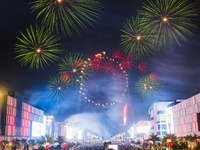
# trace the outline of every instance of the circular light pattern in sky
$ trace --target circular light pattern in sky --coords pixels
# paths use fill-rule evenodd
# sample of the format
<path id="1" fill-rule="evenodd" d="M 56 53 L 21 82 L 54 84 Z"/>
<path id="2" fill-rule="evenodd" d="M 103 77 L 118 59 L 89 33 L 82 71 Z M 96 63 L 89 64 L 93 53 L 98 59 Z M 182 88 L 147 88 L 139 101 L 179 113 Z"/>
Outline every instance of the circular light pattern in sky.
<path id="1" fill-rule="evenodd" d="M 87 59 L 87 63 L 90 68 L 91 68 L 92 72 L 92 76 L 89 81 L 84 81 L 82 82 L 80 87 L 80 91 L 79 91 L 87 103 L 87 107 L 90 108 L 94 106 L 95 108 L 98 107 L 101 109 L 105 109 L 102 107 L 114 105 L 117 103 L 121 103 L 121 102 L 124 98 L 125 93 L 128 93 L 128 74 L 127 72 L 132 69 L 131 68 L 132 66 L 136 67 L 138 63 L 137 64 L 137 59 L 132 55 L 124 55 L 119 51 L 113 53 L 112 58 L 108 57 L 105 52 L 97 52 L 97 54 L 93 55 L 88 58 Z M 142 66 L 140 62 L 138 66 L 140 70 L 145 68 L 147 71 L 147 67 L 146 64 Z"/>

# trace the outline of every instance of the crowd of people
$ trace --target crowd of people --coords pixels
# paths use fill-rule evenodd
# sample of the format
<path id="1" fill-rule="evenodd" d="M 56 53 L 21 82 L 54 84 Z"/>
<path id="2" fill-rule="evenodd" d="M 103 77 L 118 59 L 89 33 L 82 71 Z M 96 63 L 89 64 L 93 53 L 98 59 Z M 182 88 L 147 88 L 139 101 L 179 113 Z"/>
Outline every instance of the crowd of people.
<path id="1" fill-rule="evenodd" d="M 77 147 L 73 147 L 69 149 L 71 150 L 106 150 L 106 148 L 104 144 L 97 144 L 95 145 L 82 145 Z M 136 145 L 124 144 L 118 144 L 118 146 L 117 150 L 145 150 L 143 148 Z M 107 148 L 107 150 L 116 150 L 115 148 Z"/>

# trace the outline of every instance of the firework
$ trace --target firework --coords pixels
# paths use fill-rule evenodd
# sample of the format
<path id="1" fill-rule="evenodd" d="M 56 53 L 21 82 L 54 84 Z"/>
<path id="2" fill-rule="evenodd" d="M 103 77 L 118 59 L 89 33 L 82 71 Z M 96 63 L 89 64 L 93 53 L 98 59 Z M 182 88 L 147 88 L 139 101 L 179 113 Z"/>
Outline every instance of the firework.
<path id="1" fill-rule="evenodd" d="M 61 59 L 61 63 L 58 64 L 60 72 L 58 73 L 62 76 L 60 77 L 65 80 L 65 76 L 66 74 L 68 78 L 70 75 L 71 81 L 76 84 L 77 83 L 82 80 L 83 80 L 87 79 L 90 75 L 89 73 L 89 69 L 86 68 L 85 62 L 83 57 L 79 53 L 73 54 L 69 53 L 71 54 L 65 56 L 65 57 Z"/>
<path id="2" fill-rule="evenodd" d="M 159 74 L 155 72 L 151 72 L 149 76 L 151 80 L 155 81 L 157 79 L 155 78 L 159 76 Z"/>
<path id="3" fill-rule="evenodd" d="M 198 27 L 194 24 L 197 9 L 195 9 L 195 3 L 190 4 L 188 0 L 147 0 L 149 4 L 143 4 L 143 9 L 144 7 L 145 11 L 140 11 L 140 14 L 144 16 L 144 17 L 148 19 L 144 22 L 142 26 L 150 32 L 156 35 L 156 38 L 154 39 L 154 43 L 158 43 L 161 39 L 161 41 L 164 47 L 168 46 L 171 48 L 176 42 L 180 47 L 181 45 L 179 41 L 181 39 L 186 40 L 185 34 L 186 35 L 192 36 L 193 35 L 191 31 L 189 29 L 194 28 Z"/>
<path id="4" fill-rule="evenodd" d="M 127 109 L 128 107 L 127 103 L 124 107 L 124 127 L 127 123 Z"/>
<path id="5" fill-rule="evenodd" d="M 102 52 L 97 52 L 97 54 L 94 54 L 96 55 L 90 57 L 90 59 L 92 63 L 92 68 L 96 70 L 96 71 L 100 71 L 101 70 L 103 66 L 102 67 L 103 63 L 102 58 L 103 60 L 102 56 L 103 58 Z"/>
<path id="6" fill-rule="evenodd" d="M 61 74 L 60 80 L 65 83 L 69 83 L 70 80 L 72 76 L 71 73 L 65 72 Z"/>
<path id="7" fill-rule="evenodd" d="M 153 99 L 155 99 L 162 88 L 162 84 L 157 80 L 151 80 L 149 76 L 142 76 L 144 77 L 140 77 L 138 81 L 135 83 L 135 87 L 136 91 L 140 96 L 146 100 Z"/>
<path id="8" fill-rule="evenodd" d="M 139 69 L 144 73 L 145 73 L 149 70 L 148 69 L 147 63 L 143 62 L 141 62 L 138 66 Z"/>
<path id="9" fill-rule="evenodd" d="M 61 51 L 58 47 L 62 44 L 58 43 L 60 39 L 61 38 L 54 35 L 52 35 L 49 31 L 44 29 L 44 27 L 39 28 L 36 24 L 36 30 L 33 29 L 32 25 L 30 25 L 30 29 L 27 28 L 26 31 L 27 31 L 27 35 L 26 35 L 21 32 L 22 38 L 17 37 L 18 41 L 19 39 L 20 44 L 15 44 L 15 53 L 19 54 L 15 57 L 20 59 L 19 61 L 23 66 L 30 65 L 31 70 L 32 69 L 39 69 L 40 67 L 42 68 L 45 66 L 49 65 L 49 62 L 52 62 L 58 59 L 59 57 L 55 54 L 59 54 Z"/>
<path id="10" fill-rule="evenodd" d="M 120 82 L 124 80 L 125 80 L 126 76 L 125 72 L 126 73 L 127 72 L 122 70 L 118 67 L 116 67 L 114 71 L 113 69 L 112 76 L 114 80 L 114 81 L 119 82 L 120 80 Z"/>
<path id="11" fill-rule="evenodd" d="M 130 55 L 128 54 L 123 56 L 126 56 L 123 58 L 122 59 L 121 63 L 119 65 L 122 70 L 124 69 L 127 70 L 127 69 L 131 70 L 131 66 L 137 67 L 135 65 L 136 62 L 134 62 L 138 59 L 133 56 L 135 55 Z"/>
<path id="12" fill-rule="evenodd" d="M 124 69 L 127 69 L 133 65 L 133 59 L 134 61 L 133 55 L 128 56 L 127 54 L 122 60 L 122 56 L 123 56 L 121 52 L 115 52 L 113 56 L 121 56 L 119 57 L 111 57 L 113 58 L 108 57 L 104 51 L 102 52 L 100 51 L 86 59 L 87 64 L 88 68 L 92 70 L 92 78 L 90 78 L 90 81 L 85 82 L 81 82 L 83 83 L 81 88 L 79 92 L 88 103 L 90 103 L 90 106 L 102 106 L 102 108 L 107 105 L 114 105 L 119 102 L 119 103 L 122 101 L 114 100 L 108 100 L 108 97 L 107 92 L 109 91 L 112 96 L 110 97 L 119 97 L 124 95 L 128 88 L 128 75 L 126 70 Z M 125 60 L 130 62 L 130 66 L 126 63 L 125 65 Z M 122 61 L 124 62 L 120 65 L 124 67 L 126 68 L 124 68 L 120 67 L 119 65 Z M 113 80 L 115 81 L 117 82 L 113 82 Z"/>
<path id="13" fill-rule="evenodd" d="M 59 100 L 65 98 L 66 95 L 67 97 L 67 91 L 69 91 L 69 84 L 66 84 L 60 80 L 60 79 L 59 75 L 58 77 L 54 77 L 50 78 L 49 82 L 48 80 L 47 88 L 50 94 L 49 93 L 50 98 L 57 100 Z"/>
<path id="14" fill-rule="evenodd" d="M 60 30 L 65 36 L 67 35 L 71 36 L 73 30 L 79 33 L 80 33 L 78 27 L 80 27 L 83 29 L 87 29 L 87 27 L 84 23 L 88 25 L 92 26 L 92 22 L 95 22 L 94 18 L 99 18 L 98 14 L 101 8 L 102 8 L 101 3 L 95 0 L 36 0 L 32 2 L 31 1 L 32 6 L 31 8 L 33 12 L 39 10 L 39 12 L 37 16 L 37 20 L 40 17 L 45 16 L 42 20 L 42 24 L 43 24 L 52 31 L 55 30 L 58 32 Z"/>
<path id="15" fill-rule="evenodd" d="M 116 67 L 113 61 L 106 61 L 103 66 L 103 70 L 102 71 L 106 73 L 111 73 L 115 72 L 116 68 Z"/>
<path id="16" fill-rule="evenodd" d="M 141 26 L 145 21 L 145 19 L 138 16 L 134 19 L 132 16 L 132 20 L 128 19 L 127 20 L 126 24 L 125 22 L 123 28 L 121 31 L 124 33 L 121 35 L 121 43 L 123 50 L 124 48 L 125 53 L 134 54 L 138 58 L 140 58 L 144 56 L 148 56 L 158 50 L 158 46 L 155 46 L 153 43 L 153 37 L 154 39 L 153 33 L 151 33 Z"/>
<path id="17" fill-rule="evenodd" d="M 114 52 L 112 56 L 114 59 L 118 59 L 118 60 L 122 59 L 122 52 L 121 51 L 117 51 L 115 52 Z"/>

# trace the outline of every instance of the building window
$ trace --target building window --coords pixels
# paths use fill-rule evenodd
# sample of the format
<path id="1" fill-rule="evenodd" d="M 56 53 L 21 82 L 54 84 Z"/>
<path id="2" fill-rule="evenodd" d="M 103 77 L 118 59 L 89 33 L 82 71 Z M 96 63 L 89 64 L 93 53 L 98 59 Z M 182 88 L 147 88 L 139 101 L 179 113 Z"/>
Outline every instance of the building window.
<path id="1" fill-rule="evenodd" d="M 158 130 L 160 130 L 160 125 L 158 125 Z"/>
<path id="2" fill-rule="evenodd" d="M 160 135 L 160 132 L 157 132 L 157 135 Z"/>
<path id="3" fill-rule="evenodd" d="M 167 131 L 163 131 L 162 134 L 163 135 L 167 134 Z"/>
<path id="4" fill-rule="evenodd" d="M 166 123 L 166 121 L 161 121 L 161 123 Z"/>
<path id="5" fill-rule="evenodd" d="M 165 124 L 160 125 L 162 126 L 162 130 L 166 130 L 167 129 L 167 125 Z"/>
<path id="6" fill-rule="evenodd" d="M 164 110 L 159 110 L 158 112 L 157 110 L 157 115 L 159 114 L 163 114 L 167 112 Z"/>

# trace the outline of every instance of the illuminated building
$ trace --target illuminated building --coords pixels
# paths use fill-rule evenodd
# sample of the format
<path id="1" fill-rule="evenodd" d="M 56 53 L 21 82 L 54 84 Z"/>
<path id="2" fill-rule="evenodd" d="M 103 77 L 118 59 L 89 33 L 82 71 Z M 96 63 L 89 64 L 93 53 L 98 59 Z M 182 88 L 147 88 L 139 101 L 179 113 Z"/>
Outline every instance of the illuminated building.
<path id="1" fill-rule="evenodd" d="M 54 130 L 55 126 L 53 125 L 55 125 L 55 121 L 54 117 L 49 114 L 47 117 L 46 122 L 46 134 L 52 136 L 54 136 Z"/>
<path id="2" fill-rule="evenodd" d="M 196 135 L 200 136 L 200 93 L 196 95 L 185 100 L 167 101 L 158 101 L 155 103 L 153 105 L 149 110 L 150 119 L 151 127 L 151 132 L 161 137 L 165 134 L 175 134 L 179 137 L 196 134 Z"/>
<path id="3" fill-rule="evenodd" d="M 55 140 L 58 136 L 65 136 L 66 130 L 65 124 L 64 126 L 62 123 L 58 122 L 56 122 L 54 117 L 50 115 L 48 115 L 46 121 L 46 133 L 44 133 L 54 137 Z"/>
<path id="4" fill-rule="evenodd" d="M 10 96 L 5 95 L 4 97 L 3 95 L 1 106 L 2 104 L 1 120 L 1 135 L 10 136 L 15 136 L 15 128 L 16 112 L 16 108 L 17 100 L 14 98 Z"/>
<path id="5" fill-rule="evenodd" d="M 63 124 L 59 122 L 55 122 L 54 118 L 47 118 L 50 116 L 44 116 L 44 111 L 28 104 L 24 102 L 24 96 L 14 91 L 9 91 L 4 87 L 0 85 L 0 137 L 0 141 L 5 140 L 10 141 L 15 138 L 20 139 L 24 139 L 37 138 L 43 136 L 48 133 L 55 138 L 59 136 L 65 136 L 66 132 L 66 128 Z M 50 122 L 47 121 L 50 119 Z"/>
<path id="6" fill-rule="evenodd" d="M 200 93 L 196 95 L 187 99 L 176 105 L 172 107 L 173 111 L 174 132 L 178 137 L 183 136 L 198 134 L 196 135 L 200 136 L 200 135 Z"/>
<path id="7" fill-rule="evenodd" d="M 82 132 L 84 132 L 80 129 L 78 129 L 77 125 L 76 127 L 72 127 L 68 125 L 70 124 L 68 122 L 65 127 L 66 127 L 66 140 L 69 141 L 73 141 L 73 142 L 77 141 L 81 141 L 82 139 Z"/>
<path id="8" fill-rule="evenodd" d="M 135 122 L 134 121 L 133 126 L 130 126 L 132 127 L 128 130 L 129 136 L 131 140 L 136 140 L 137 138 L 137 126 Z"/>
<path id="9" fill-rule="evenodd" d="M 57 122 L 58 124 L 58 136 L 65 136 L 66 129 L 65 125 L 59 122 Z"/>
<path id="10" fill-rule="evenodd" d="M 38 138 L 37 137 L 45 136 L 46 134 L 46 116 L 43 116 L 43 123 L 39 123 L 39 122 L 32 121 L 31 136 L 34 137 Z"/>
<path id="11" fill-rule="evenodd" d="M 149 138 L 150 134 L 150 122 L 146 120 L 143 120 L 136 123 L 134 123 L 132 127 L 128 130 L 130 137 L 131 140 L 136 140 L 137 142 L 137 140 L 141 141 L 146 140 Z"/>
<path id="12" fill-rule="evenodd" d="M 151 129 L 151 134 L 158 135 L 158 137 L 162 137 L 166 134 L 170 134 L 171 130 L 169 130 L 169 125 L 170 121 L 167 119 L 170 117 L 172 117 L 172 111 L 171 111 L 170 110 L 170 106 L 176 105 L 176 104 L 181 102 L 181 100 L 160 100 L 156 102 L 149 108 L 149 117 Z M 171 113 L 170 115 L 170 111 Z"/>
<path id="13" fill-rule="evenodd" d="M 17 100 L 17 105 L 16 122 L 16 132 L 15 130 L 16 136 L 23 137 L 29 137 L 31 136 L 32 124 L 33 120 L 34 122 L 43 123 L 43 119 L 44 111 L 41 110 L 28 104 L 24 102 L 24 96 L 14 91 L 10 91 L 12 92 L 8 92 L 8 96 L 9 95 L 13 97 Z"/>

